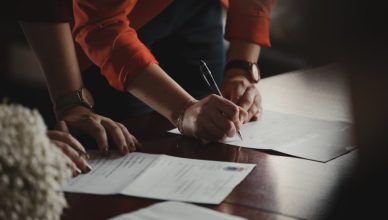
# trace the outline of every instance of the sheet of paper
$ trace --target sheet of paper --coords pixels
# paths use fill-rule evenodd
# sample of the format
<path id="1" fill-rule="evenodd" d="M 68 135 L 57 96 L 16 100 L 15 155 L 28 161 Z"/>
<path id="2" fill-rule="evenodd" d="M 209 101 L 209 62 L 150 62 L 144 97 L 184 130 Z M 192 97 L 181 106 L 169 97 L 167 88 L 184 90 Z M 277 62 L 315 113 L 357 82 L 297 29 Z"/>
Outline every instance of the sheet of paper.
<path id="1" fill-rule="evenodd" d="M 251 171 L 256 164 L 248 164 L 190 159 L 167 156 L 162 154 L 158 159 L 133 182 L 127 188 L 123 190 L 123 194 L 144 197 L 162 199 L 175 200 L 191 202 L 215 204 L 219 204 Z"/>
<path id="2" fill-rule="evenodd" d="M 172 200 L 213 204 L 219 204 L 251 171 L 255 166 L 255 164 L 249 164 L 180 158 L 166 155 L 159 155 L 143 153 L 131 153 L 122 157 L 113 156 L 115 157 L 100 158 L 91 160 L 93 171 L 87 174 L 80 175 L 74 178 L 65 185 L 63 190 L 69 192 L 97 194 L 120 194 L 157 199 Z"/>
<path id="3" fill-rule="evenodd" d="M 245 218 L 230 215 L 187 203 L 169 201 L 165 202 L 161 202 L 139 210 L 129 213 L 120 215 L 108 220 L 138 220 L 143 219 L 174 220 L 183 220 L 181 219 L 190 220 L 245 220 Z"/>
<path id="4" fill-rule="evenodd" d="M 236 136 L 220 142 L 224 143 L 248 148 L 273 150 L 287 154 L 303 158 L 324 162 L 328 161 L 350 151 L 355 147 L 352 136 L 352 124 L 347 122 L 322 120 L 320 119 L 315 119 L 294 115 L 276 112 L 266 110 L 259 121 L 247 123 L 242 126 L 240 131 L 244 140 L 241 140 Z M 179 130 L 175 129 L 170 132 L 179 134 Z"/>
<path id="5" fill-rule="evenodd" d="M 102 194 L 118 194 L 128 185 L 132 182 L 148 167 L 158 158 L 158 155 L 140 153 L 134 152 L 136 153 L 131 153 L 123 157 L 117 154 L 112 154 L 108 156 L 99 156 L 94 159 L 89 161 L 90 164 L 93 168 L 91 172 L 87 174 L 80 175 L 70 180 L 63 188 L 64 191 L 81 193 Z"/>

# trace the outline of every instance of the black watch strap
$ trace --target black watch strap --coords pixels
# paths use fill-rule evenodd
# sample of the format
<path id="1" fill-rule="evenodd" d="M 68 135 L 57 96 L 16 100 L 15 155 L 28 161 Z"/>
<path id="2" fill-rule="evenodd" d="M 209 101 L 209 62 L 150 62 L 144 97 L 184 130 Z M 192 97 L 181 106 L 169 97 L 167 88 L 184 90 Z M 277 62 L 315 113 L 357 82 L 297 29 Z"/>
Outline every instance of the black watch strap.
<path id="1" fill-rule="evenodd" d="M 257 83 L 260 79 L 260 71 L 259 71 L 257 63 L 250 62 L 245 60 L 231 60 L 226 64 L 225 68 L 225 72 L 229 70 L 230 69 L 240 69 L 244 70 L 245 75 L 248 79 L 249 81 L 253 83 Z"/>
<path id="2" fill-rule="evenodd" d="M 233 68 L 243 69 L 249 71 L 251 70 L 253 63 L 247 61 L 241 60 L 233 60 L 229 61 L 226 65 L 225 70 L 226 71 Z"/>

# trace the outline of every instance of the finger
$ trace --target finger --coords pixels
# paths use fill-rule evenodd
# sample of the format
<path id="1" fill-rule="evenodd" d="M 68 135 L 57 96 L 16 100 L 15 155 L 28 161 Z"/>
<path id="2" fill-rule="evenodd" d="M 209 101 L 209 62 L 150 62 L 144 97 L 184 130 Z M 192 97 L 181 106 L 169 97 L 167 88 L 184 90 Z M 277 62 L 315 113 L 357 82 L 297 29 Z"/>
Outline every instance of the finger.
<path id="1" fill-rule="evenodd" d="M 236 131 L 236 127 L 232 121 L 231 121 L 223 114 L 218 111 L 211 111 L 213 112 L 209 112 L 210 119 L 208 121 L 212 122 L 217 128 L 221 134 L 221 135 L 225 135 L 230 137 L 233 136 Z"/>
<path id="2" fill-rule="evenodd" d="M 71 159 L 71 160 L 76 166 L 78 168 L 84 173 L 86 173 L 90 171 L 91 170 L 91 166 L 88 164 L 84 158 L 79 156 L 78 152 L 75 150 L 69 145 L 63 142 L 56 140 L 52 140 L 53 143 L 61 149 L 63 153 Z"/>
<path id="3" fill-rule="evenodd" d="M 137 149 L 135 148 L 138 147 L 141 145 L 139 141 L 136 138 L 136 137 L 129 133 L 128 129 L 122 124 L 121 123 L 117 123 L 120 128 L 121 128 L 127 143 L 128 148 L 129 152 L 133 152 Z"/>
<path id="4" fill-rule="evenodd" d="M 214 141 L 225 139 L 228 134 L 227 132 L 220 129 L 217 126 L 214 122 L 215 121 L 208 121 L 211 123 L 207 123 L 206 126 L 207 133 L 209 134 L 211 138 L 210 140 L 216 140 Z"/>
<path id="5" fill-rule="evenodd" d="M 248 115 L 249 115 L 248 117 L 250 121 L 258 112 L 258 107 L 256 105 L 252 105 L 252 106 L 248 111 Z"/>
<path id="6" fill-rule="evenodd" d="M 241 107 L 239 107 L 239 126 L 244 123 L 248 121 L 249 120 L 248 116 L 249 118 L 249 114 L 248 111 L 247 111 Z"/>
<path id="7" fill-rule="evenodd" d="M 104 127 L 101 125 L 99 120 L 94 118 L 88 118 L 87 120 L 80 124 L 80 130 L 94 138 L 100 150 L 106 152 L 108 151 L 108 140 L 106 132 Z"/>
<path id="8" fill-rule="evenodd" d="M 237 104 L 239 100 L 244 92 L 244 91 L 241 90 L 243 89 L 234 89 L 234 90 L 230 92 L 229 97 L 226 99 L 228 99 L 234 103 Z"/>
<path id="9" fill-rule="evenodd" d="M 245 87 L 238 84 L 232 84 L 234 85 L 230 85 L 226 86 L 224 92 L 222 93 L 226 95 L 224 97 L 237 104 L 240 98 L 244 93 L 245 91 Z"/>
<path id="10" fill-rule="evenodd" d="M 260 105 L 256 113 L 254 114 L 253 115 L 251 119 L 251 121 L 256 121 L 260 119 L 262 115 L 263 111 L 262 107 L 260 106 L 262 105 Z"/>
<path id="11" fill-rule="evenodd" d="M 79 175 L 80 174 L 82 174 L 82 171 L 77 167 L 73 161 L 69 160 L 67 160 L 66 165 L 72 172 L 72 176 L 75 177 Z M 61 152 L 67 157 L 67 155 L 65 155 L 61 150 Z M 56 146 L 58 145 L 54 143 Z"/>
<path id="12" fill-rule="evenodd" d="M 250 108 L 248 111 L 248 119 L 247 121 L 253 120 L 257 120 L 260 116 L 262 110 L 260 109 L 262 109 L 260 101 L 260 96 L 256 96 L 254 103 Z"/>
<path id="13" fill-rule="evenodd" d="M 248 87 L 245 91 L 243 95 L 240 99 L 238 103 L 238 105 L 242 107 L 243 109 L 248 110 L 254 103 L 256 97 L 258 93 L 258 90 L 254 87 Z"/>
<path id="14" fill-rule="evenodd" d="M 108 131 L 109 135 L 113 140 L 114 144 L 115 143 L 119 150 L 122 154 L 126 154 L 129 152 L 126 141 L 125 137 L 122 130 L 117 124 L 117 123 L 109 119 L 103 119 L 101 122 L 101 123 L 106 130 Z"/>
<path id="15" fill-rule="evenodd" d="M 72 170 L 72 174 L 74 178 L 75 177 L 83 173 L 82 172 L 77 166 L 76 166 L 74 162 L 70 161 L 67 163 L 67 166 Z"/>
<path id="16" fill-rule="evenodd" d="M 224 138 L 225 134 L 220 130 L 212 123 L 209 123 L 209 121 L 205 124 L 199 125 L 199 128 L 197 132 L 196 133 L 196 137 L 202 139 L 204 139 L 210 141 L 216 141 Z"/>
<path id="17" fill-rule="evenodd" d="M 64 132 L 60 131 L 53 131 L 49 130 L 51 131 L 47 131 L 47 136 L 51 139 L 60 141 L 65 143 L 69 145 L 75 149 L 79 155 L 79 156 L 83 156 L 88 159 L 90 158 L 85 149 L 80 142 L 76 139 L 69 133 Z"/>
<path id="18" fill-rule="evenodd" d="M 70 133 L 66 123 L 64 120 L 62 120 L 58 122 L 56 126 L 56 130 L 62 131 L 65 132 Z"/>
<path id="19" fill-rule="evenodd" d="M 209 100 L 211 106 L 219 110 L 217 111 L 224 113 L 229 118 L 233 121 L 237 121 L 238 119 L 238 114 L 239 110 L 237 105 L 226 99 L 215 95 L 210 95 Z"/>
<path id="20" fill-rule="evenodd" d="M 75 177 L 81 174 L 82 174 L 82 169 L 81 171 L 73 161 L 69 161 L 69 163 L 67 164 L 70 168 L 72 171 L 73 177 Z"/>

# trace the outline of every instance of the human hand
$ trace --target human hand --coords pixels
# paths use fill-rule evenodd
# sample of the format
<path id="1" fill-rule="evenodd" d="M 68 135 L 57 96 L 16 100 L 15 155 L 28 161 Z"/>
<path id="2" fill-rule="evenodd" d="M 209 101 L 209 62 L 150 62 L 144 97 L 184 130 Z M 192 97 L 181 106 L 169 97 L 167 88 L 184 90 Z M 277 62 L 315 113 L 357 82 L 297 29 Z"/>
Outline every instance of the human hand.
<path id="1" fill-rule="evenodd" d="M 107 152 L 108 150 L 108 137 L 112 139 L 113 143 L 117 146 L 120 152 L 124 155 L 128 153 L 136 150 L 136 147 L 140 146 L 139 141 L 132 135 L 129 132 L 125 126 L 106 117 L 93 113 L 91 110 L 81 106 L 75 106 L 59 114 L 59 120 L 64 121 L 58 124 L 57 129 L 63 131 L 73 133 L 79 133 L 88 135 L 94 138 L 100 150 Z"/>
<path id="2" fill-rule="evenodd" d="M 86 161 L 89 157 L 81 143 L 77 140 L 70 134 L 66 132 L 53 130 L 47 131 L 47 135 L 52 142 L 59 148 L 60 148 L 63 153 L 73 161 L 69 165 L 73 171 L 73 174 L 76 175 L 83 173 L 87 173 L 91 171 L 91 167 Z"/>
<path id="3" fill-rule="evenodd" d="M 262 111 L 261 100 L 261 96 L 258 90 L 255 85 L 250 82 L 242 73 L 237 72 L 241 70 L 230 70 L 227 75 L 224 81 L 222 88 L 222 92 L 225 98 L 230 100 L 248 112 L 247 118 L 244 118 L 243 124 L 249 121 L 253 121 L 257 120 L 261 117 Z"/>
<path id="4" fill-rule="evenodd" d="M 186 109 L 183 116 L 182 127 L 185 135 L 193 136 L 204 140 L 213 141 L 225 139 L 227 137 L 232 137 L 239 130 L 242 123 L 239 116 L 246 117 L 248 113 L 244 110 L 226 99 L 217 95 L 210 95 L 201 100 L 196 102 Z"/>

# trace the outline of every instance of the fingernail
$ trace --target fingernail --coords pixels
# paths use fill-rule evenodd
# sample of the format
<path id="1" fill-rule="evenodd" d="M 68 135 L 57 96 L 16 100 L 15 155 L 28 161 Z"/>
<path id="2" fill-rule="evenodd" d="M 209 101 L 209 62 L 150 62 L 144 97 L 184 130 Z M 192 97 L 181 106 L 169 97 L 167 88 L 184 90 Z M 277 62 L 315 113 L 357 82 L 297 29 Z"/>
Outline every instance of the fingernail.
<path id="1" fill-rule="evenodd" d="M 87 159 L 91 158 L 90 157 L 89 154 L 85 151 L 81 150 L 83 151 L 80 151 L 82 156 L 83 156 Z"/>
<path id="2" fill-rule="evenodd" d="M 87 162 L 86 164 L 86 173 L 90 172 L 92 169 L 92 168 Z"/>
<path id="3" fill-rule="evenodd" d="M 85 157 L 83 158 L 89 159 L 90 158 L 89 154 L 83 151 L 79 151 L 79 156 L 81 157 Z"/>
<path id="4" fill-rule="evenodd" d="M 82 171 L 78 168 L 74 169 L 76 170 L 77 175 L 82 174 Z"/>

